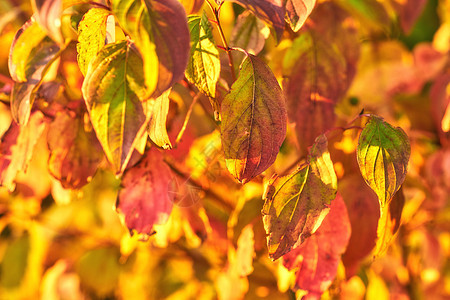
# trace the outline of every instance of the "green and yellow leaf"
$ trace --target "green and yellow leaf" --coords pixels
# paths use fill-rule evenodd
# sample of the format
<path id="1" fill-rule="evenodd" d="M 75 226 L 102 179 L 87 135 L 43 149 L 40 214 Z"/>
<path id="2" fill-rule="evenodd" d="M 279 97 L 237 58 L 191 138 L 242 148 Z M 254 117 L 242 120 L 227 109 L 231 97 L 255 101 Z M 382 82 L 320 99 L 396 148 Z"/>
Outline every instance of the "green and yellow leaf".
<path id="1" fill-rule="evenodd" d="M 266 192 L 263 198 L 265 202 L 262 212 L 267 238 L 269 257 L 275 260 L 299 246 L 318 229 L 328 212 L 331 201 L 335 199 L 337 191 L 337 179 L 328 150 L 328 143 L 325 135 L 320 135 L 309 152 L 307 164 L 301 167 L 289 175 L 271 180 L 266 187 Z"/>
<path id="2" fill-rule="evenodd" d="M 107 157 L 118 174 L 123 172 L 131 156 L 136 140 L 146 128 L 147 119 L 146 112 L 142 102 L 147 100 L 147 91 L 145 87 L 142 58 L 131 42 L 122 41 L 106 45 L 99 53 L 96 59 L 91 62 L 82 87 L 82 91 L 93 127 Z"/>
<path id="3" fill-rule="evenodd" d="M 409 140 L 405 132 L 399 127 L 395 128 L 380 118 L 372 115 L 360 135 L 357 150 L 357 159 L 361 173 L 366 182 L 377 195 L 380 203 L 381 212 L 389 202 L 397 191 L 398 191 L 406 176 L 407 168 L 411 150 Z"/>

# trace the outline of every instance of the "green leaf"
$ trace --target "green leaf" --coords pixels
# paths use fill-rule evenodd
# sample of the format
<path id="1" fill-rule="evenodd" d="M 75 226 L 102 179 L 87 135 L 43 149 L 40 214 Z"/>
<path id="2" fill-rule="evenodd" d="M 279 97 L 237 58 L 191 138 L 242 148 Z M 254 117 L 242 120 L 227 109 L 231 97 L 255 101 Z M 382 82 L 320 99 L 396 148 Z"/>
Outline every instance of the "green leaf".
<path id="1" fill-rule="evenodd" d="M 198 89 L 211 98 L 215 98 L 216 84 L 220 75 L 220 65 L 219 52 L 214 41 L 210 24 L 205 12 L 202 16 L 190 16 L 188 22 L 191 40 L 191 46 L 190 55 L 186 71 L 185 72 L 186 78 L 191 82 L 196 85 Z"/>
<path id="2" fill-rule="evenodd" d="M 165 149 L 169 149 L 173 147 L 172 146 L 167 132 L 166 125 L 167 113 L 168 115 L 170 101 L 169 96 L 171 90 L 169 89 L 160 96 L 154 100 L 151 110 L 150 118 L 148 128 L 148 134 L 151 140 L 157 145 Z"/>
<path id="3" fill-rule="evenodd" d="M 157 97 L 172 86 L 176 82 L 183 78 L 189 55 L 189 45 L 190 41 L 186 15 L 183 6 L 176 0 L 147 0 L 143 1 L 121 0 L 113 0 L 112 7 L 114 13 L 118 19 L 121 26 L 131 37 L 135 41 L 138 48 L 143 57 L 144 64 L 145 82 L 150 93 L 153 97 Z"/>
<path id="4" fill-rule="evenodd" d="M 222 122 L 221 127 L 222 144 L 224 149 L 227 168 L 234 177 L 242 183 L 246 183 L 267 169 L 275 160 L 281 145 L 286 135 L 286 126 L 287 118 L 283 93 L 276 79 L 268 66 L 258 58 L 250 54 L 243 62 L 239 77 L 232 86 L 230 91 L 225 97 L 221 105 Z"/>
<path id="5" fill-rule="evenodd" d="M 25 274 L 27 268 L 30 249 L 30 238 L 27 234 L 11 242 L 6 248 L 4 254 L 2 254 L 2 261 L 0 265 L 0 274 L 3 274 L 0 277 L 0 285 L 4 288 L 17 288 L 21 283 Z"/>
<path id="6" fill-rule="evenodd" d="M 59 50 L 58 45 L 50 39 L 37 23 L 32 20 L 30 20 L 17 31 L 10 49 L 8 64 L 11 78 L 16 82 L 11 95 L 11 110 L 14 120 L 21 125 L 25 125 L 29 119 L 31 110 L 34 100 L 34 92 L 41 82 L 44 71 L 51 64 L 52 60 Z"/>
<path id="7" fill-rule="evenodd" d="M 97 54 L 105 44 L 106 34 L 106 27 L 107 19 L 111 12 L 101 8 L 92 8 L 84 15 L 78 26 L 78 42 L 77 47 L 78 57 L 77 55 L 78 64 L 83 75 L 86 75 L 87 69 L 90 61 L 94 59 L 97 55 Z"/>
<path id="8" fill-rule="evenodd" d="M 386 206 L 400 187 L 406 176 L 408 163 L 410 155 L 410 144 L 407 136 L 403 130 L 398 127 L 394 128 L 379 117 L 372 115 L 360 135 L 357 150 L 357 159 L 361 173 L 366 182 L 377 195 L 380 203 L 381 211 Z"/>
<path id="9" fill-rule="evenodd" d="M 112 164 L 117 173 L 122 173 L 130 158 L 137 138 L 146 128 L 146 110 L 142 103 L 147 97 L 142 69 L 143 65 L 142 59 L 131 42 L 122 41 L 106 45 L 99 53 L 96 59 L 91 62 L 82 87 L 82 91 L 93 127 L 108 159 Z"/>
<path id="10" fill-rule="evenodd" d="M 265 229 L 268 235 L 267 240 L 270 259 L 277 259 L 300 245 L 319 228 L 324 218 L 328 214 L 331 201 L 336 198 L 337 188 L 337 179 L 327 147 L 328 143 L 325 136 L 321 135 L 316 140 L 309 153 L 306 164 L 287 176 L 271 179 L 266 188 L 266 192 L 263 198 L 265 202 L 262 212 Z"/>

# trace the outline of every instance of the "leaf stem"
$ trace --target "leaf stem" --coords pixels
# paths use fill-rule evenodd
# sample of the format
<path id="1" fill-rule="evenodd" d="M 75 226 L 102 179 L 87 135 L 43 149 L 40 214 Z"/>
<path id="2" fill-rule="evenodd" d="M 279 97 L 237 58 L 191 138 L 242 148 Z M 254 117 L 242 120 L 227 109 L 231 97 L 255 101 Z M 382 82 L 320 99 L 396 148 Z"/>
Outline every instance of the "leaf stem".
<path id="1" fill-rule="evenodd" d="M 220 35 L 222 41 L 223 47 L 218 47 L 220 48 L 226 51 L 226 52 L 228 56 L 230 69 L 233 82 L 236 81 L 236 75 L 234 70 L 234 66 L 233 59 L 231 52 L 232 49 L 229 47 L 224 34 L 220 21 L 219 15 L 221 6 L 222 6 L 223 2 L 220 3 L 218 9 L 214 8 L 210 1 L 211 0 L 206 0 L 207 3 L 214 15 L 216 21 L 217 27 L 219 31 L 219 35 Z"/>
<path id="2" fill-rule="evenodd" d="M 198 94 L 194 96 L 186 115 L 183 125 L 178 134 L 175 142 L 175 146 L 174 147 L 176 148 L 182 137 L 187 127 L 187 125 L 193 110 L 193 108 L 200 96 L 199 94 Z"/>

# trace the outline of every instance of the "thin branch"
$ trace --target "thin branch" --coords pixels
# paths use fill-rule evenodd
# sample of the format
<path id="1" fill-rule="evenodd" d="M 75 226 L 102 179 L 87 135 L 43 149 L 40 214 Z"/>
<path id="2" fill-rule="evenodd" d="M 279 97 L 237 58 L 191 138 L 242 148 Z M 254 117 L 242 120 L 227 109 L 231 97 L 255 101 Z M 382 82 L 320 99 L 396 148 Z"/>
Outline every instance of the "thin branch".
<path id="1" fill-rule="evenodd" d="M 185 131 L 189 120 L 193 110 L 193 108 L 195 104 L 200 97 L 200 95 L 198 94 L 194 96 L 186 115 L 183 125 L 178 134 L 175 142 L 175 146 L 174 147 L 176 148 L 182 137 Z"/>
<path id="2" fill-rule="evenodd" d="M 221 6 L 223 2 L 220 4 L 218 9 L 214 8 L 210 1 L 206 0 L 206 2 L 210 8 L 214 15 L 221 40 L 222 40 L 223 48 L 219 47 L 220 48 L 226 51 L 226 52 L 228 56 L 230 69 L 233 82 L 236 81 L 236 76 L 234 68 L 233 58 L 231 52 L 231 48 L 229 47 L 224 34 L 220 21 L 219 15 Z"/>
<path id="3" fill-rule="evenodd" d="M 214 199 L 216 203 L 229 212 L 233 211 L 233 206 L 224 198 L 218 193 L 212 189 L 204 186 L 201 182 L 191 177 L 188 172 L 183 171 L 178 165 L 178 164 L 168 157 L 166 156 L 164 160 L 174 173 L 186 180 L 190 184 L 195 187 L 204 191 L 206 195 L 210 196 L 213 201 Z"/>

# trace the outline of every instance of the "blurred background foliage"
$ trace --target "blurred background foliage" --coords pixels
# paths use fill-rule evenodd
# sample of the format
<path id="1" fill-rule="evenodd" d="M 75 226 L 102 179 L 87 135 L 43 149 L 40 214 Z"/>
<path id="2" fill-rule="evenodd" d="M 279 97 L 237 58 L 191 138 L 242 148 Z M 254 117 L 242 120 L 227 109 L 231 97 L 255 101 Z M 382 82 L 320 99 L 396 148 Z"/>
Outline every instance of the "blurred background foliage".
<path id="1" fill-rule="evenodd" d="M 190 126 L 181 144 L 170 155 L 177 161 L 184 163 L 190 176 L 208 186 L 206 191 L 193 185 L 181 175 L 174 182 L 177 201 L 168 223 L 155 228 L 156 234 L 142 242 L 137 234 L 131 237 L 114 209 L 120 182 L 109 170 L 99 170 L 88 185 L 79 190 L 66 190 L 49 174 L 47 166 L 48 152 L 45 135 L 39 141 L 28 169 L 18 175 L 16 192 L 10 194 L 0 187 L 0 299 L 256 299 L 295 299 L 296 295 L 288 289 L 296 278 L 278 262 L 272 262 L 268 259 L 260 213 L 262 205 L 262 182 L 257 179 L 243 186 L 236 184 L 227 173 L 221 154 L 220 137 L 213 121 L 201 107 L 195 106 Z M 405 129 L 411 139 L 412 153 L 408 175 L 403 188 L 406 200 L 399 233 L 386 255 L 375 260 L 366 255 L 350 274 L 341 262 L 337 277 L 330 290 L 321 297 L 328 299 L 449 299 L 450 292 L 450 153 L 448 132 L 442 129 L 441 120 L 449 99 L 450 0 L 410 1 L 406 0 L 338 1 L 355 19 L 360 32 L 361 52 L 355 79 L 347 96 L 337 105 L 336 112 L 340 120 L 347 120 L 358 114 L 362 108 L 382 116 Z M 33 13 L 29 0 L 1 0 L 0 5 L 0 77 L 9 77 L 7 64 L 9 48 L 15 33 Z M 355 165 L 354 153 L 358 133 L 348 132 L 330 142 L 332 158 L 339 178 L 345 182 L 347 165 Z M 278 46 L 272 36 L 267 40 L 262 53 L 278 78 L 282 76 L 282 59 L 292 43 L 288 31 L 285 38 Z M 173 133 L 181 125 L 191 97 L 186 89 L 175 85 L 171 105 Z M 297 159 L 294 132 L 290 130 L 272 171 L 280 172 Z M 0 85 L 0 136 L 6 131 L 10 124 L 8 81 L 2 79 Z M 221 19 L 226 36 L 230 38 L 237 16 L 243 12 L 241 6 L 228 2 L 222 8 Z M 424 3 L 412 25 L 396 7 L 406 2 Z M 66 10 L 68 21 L 77 23 L 82 17 L 83 5 Z M 188 10 L 194 8 L 193 1 L 181 0 Z M 76 66 L 76 62 L 64 66 L 68 75 Z M 74 75 L 66 80 L 76 86 L 78 78 Z M 209 106 L 208 100 L 203 99 L 202 106 Z"/>

